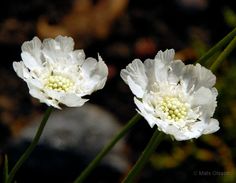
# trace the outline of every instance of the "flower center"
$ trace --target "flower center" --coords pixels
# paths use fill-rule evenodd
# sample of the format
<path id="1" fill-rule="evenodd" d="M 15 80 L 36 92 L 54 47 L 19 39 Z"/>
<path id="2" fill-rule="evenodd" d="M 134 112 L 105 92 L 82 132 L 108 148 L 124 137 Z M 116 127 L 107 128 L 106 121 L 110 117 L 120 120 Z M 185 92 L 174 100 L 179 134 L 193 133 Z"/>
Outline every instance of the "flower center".
<path id="1" fill-rule="evenodd" d="M 58 75 L 52 75 L 47 78 L 47 81 L 45 85 L 46 88 L 60 92 L 66 92 L 71 89 L 74 84 L 73 81 L 66 77 Z"/>
<path id="2" fill-rule="evenodd" d="M 171 120 L 178 121 L 186 117 L 187 113 L 187 108 L 188 108 L 186 103 L 184 103 L 177 98 L 178 97 L 173 97 L 165 96 L 162 101 L 160 106 L 162 111 L 166 114 L 167 118 L 167 119 Z"/>

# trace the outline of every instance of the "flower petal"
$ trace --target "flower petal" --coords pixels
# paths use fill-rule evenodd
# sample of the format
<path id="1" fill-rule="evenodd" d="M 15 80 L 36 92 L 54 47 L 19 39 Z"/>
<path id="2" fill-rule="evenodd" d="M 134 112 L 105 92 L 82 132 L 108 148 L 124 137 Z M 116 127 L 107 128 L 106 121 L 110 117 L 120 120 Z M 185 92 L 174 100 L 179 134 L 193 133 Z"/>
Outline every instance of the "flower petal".
<path id="1" fill-rule="evenodd" d="M 209 120 L 209 121 L 206 126 L 204 130 L 203 129 L 203 134 L 210 134 L 215 132 L 219 130 L 220 129 L 218 120 L 213 118 L 212 118 L 210 119 Z"/>
<path id="2" fill-rule="evenodd" d="M 91 57 L 88 57 L 83 64 L 81 68 L 82 69 L 84 74 L 88 77 L 91 77 L 89 76 L 93 75 L 93 73 L 95 69 L 97 64 L 97 60 Z"/>
<path id="3" fill-rule="evenodd" d="M 149 91 L 152 87 L 154 83 L 159 82 L 159 83 L 163 82 L 167 82 L 168 80 L 168 73 L 169 67 L 163 61 L 159 59 L 155 60 L 150 59 L 146 59 L 144 63 L 147 77 L 148 79 L 148 83 L 147 87 Z"/>
<path id="4" fill-rule="evenodd" d="M 34 37 L 31 41 L 27 41 L 23 43 L 21 47 L 22 51 L 31 53 L 37 51 L 38 51 L 42 48 L 41 47 L 42 44 L 39 38 L 38 37 Z"/>
<path id="5" fill-rule="evenodd" d="M 60 35 L 56 37 L 55 40 L 58 44 L 59 43 L 60 50 L 65 52 L 69 52 L 73 51 L 74 47 L 74 42 L 72 38 L 70 37 L 66 37 Z"/>
<path id="6" fill-rule="evenodd" d="M 192 96 L 193 96 L 192 105 L 192 107 L 195 107 L 200 106 L 200 112 L 202 113 L 200 118 L 203 119 L 205 119 L 211 117 L 214 113 L 215 109 L 217 105 L 216 101 L 217 91 L 214 89 L 210 89 L 203 87 L 202 87 L 196 91 Z"/>
<path id="7" fill-rule="evenodd" d="M 129 75 L 127 78 L 127 83 L 130 88 L 130 89 L 134 95 L 138 97 L 138 98 L 142 98 L 144 94 L 144 91 L 141 87 L 141 86 L 135 83 Z"/>
<path id="8" fill-rule="evenodd" d="M 76 50 L 72 52 L 70 52 L 70 56 L 73 63 L 78 63 L 76 64 L 82 65 L 84 62 L 85 58 L 85 54 L 83 50 Z"/>
<path id="9" fill-rule="evenodd" d="M 196 90 L 197 89 L 203 86 L 204 87 L 209 87 L 207 88 L 213 87 L 214 83 L 215 85 L 216 80 L 216 76 L 208 69 L 207 69 L 199 64 L 196 64 L 195 69 L 196 74 L 198 78 L 198 85 L 196 86 Z"/>
<path id="10" fill-rule="evenodd" d="M 188 140 L 190 138 L 184 134 L 180 129 L 175 126 L 171 125 L 167 125 L 169 126 L 165 128 L 164 127 L 163 132 L 172 136 L 178 141 Z"/>
<path id="11" fill-rule="evenodd" d="M 173 125 L 169 125 L 168 127 L 164 129 L 166 133 L 171 135 L 178 141 L 190 140 L 191 139 L 200 137 L 202 135 L 202 131 L 204 126 L 202 121 L 198 121 L 200 122 L 194 122 L 191 126 L 187 127 L 179 128 Z"/>
<path id="12" fill-rule="evenodd" d="M 41 102 L 45 102 L 47 99 L 48 98 L 44 95 L 46 94 L 44 93 L 37 88 L 33 87 L 35 86 L 29 85 L 28 84 L 29 90 L 30 95 L 34 97 L 35 98 L 39 99 Z"/>
<path id="13" fill-rule="evenodd" d="M 156 82 L 155 71 L 155 60 L 151 59 L 146 59 L 144 62 L 145 69 L 145 73 L 146 73 L 148 79 L 148 83 L 147 86 L 149 90 L 150 88 L 150 86 L 154 83 Z"/>
<path id="14" fill-rule="evenodd" d="M 185 66 L 183 62 L 179 60 L 178 60 L 171 62 L 170 68 L 171 70 L 169 72 L 168 81 L 173 84 L 177 84 L 180 80 L 183 73 L 184 68 Z"/>
<path id="15" fill-rule="evenodd" d="M 19 62 L 13 62 L 13 68 L 15 72 L 16 72 L 19 77 L 23 79 L 24 78 L 23 73 L 23 68 L 25 67 L 23 62 L 21 61 Z"/>
<path id="16" fill-rule="evenodd" d="M 205 87 L 208 88 L 212 87 L 215 83 L 216 82 L 216 78 L 214 74 L 209 70 L 199 64 L 195 65 L 197 66 L 189 65 L 186 66 L 182 77 L 184 82 L 183 82 L 187 91 L 193 90 L 197 90 L 201 87 Z"/>
<path id="17" fill-rule="evenodd" d="M 174 60 L 174 57 L 175 53 L 174 49 L 168 49 L 164 51 L 164 52 L 160 50 L 160 52 L 159 50 L 156 56 L 155 55 L 155 60 L 161 60 L 164 64 L 168 65 L 170 62 Z"/>
<path id="18" fill-rule="evenodd" d="M 39 99 L 41 103 L 44 103 L 48 105 L 48 106 L 52 106 L 56 108 L 61 109 L 59 105 L 58 106 L 58 101 L 54 100 L 55 99 L 48 98 L 47 94 L 44 93 L 39 89 L 28 83 L 29 92 L 32 97 Z"/>
<path id="19" fill-rule="evenodd" d="M 202 87 L 199 89 L 192 95 L 193 97 L 192 103 L 194 107 L 208 104 L 211 101 L 212 97 L 212 93 L 210 89 L 203 87 Z"/>
<path id="20" fill-rule="evenodd" d="M 83 105 L 84 103 L 88 101 L 88 99 L 84 99 L 80 97 L 75 94 L 67 94 L 63 96 L 62 96 L 60 100 L 60 102 L 64 104 L 69 107 L 79 107 Z"/>
<path id="21" fill-rule="evenodd" d="M 26 67 L 31 70 L 40 69 L 41 69 L 42 66 L 40 66 L 42 65 L 38 63 L 34 57 L 27 52 L 22 52 L 21 55 L 23 61 Z"/>
<path id="22" fill-rule="evenodd" d="M 156 123 L 154 119 L 150 114 L 149 116 L 145 109 L 143 103 L 139 101 L 136 97 L 134 97 L 134 101 L 139 110 L 138 109 L 139 114 L 143 116 L 147 121 L 152 129 L 153 127 Z"/>
<path id="23" fill-rule="evenodd" d="M 145 69 L 144 65 L 139 59 L 135 59 L 132 63 L 127 66 L 126 69 L 122 69 L 120 74 L 122 79 L 128 84 L 128 83 L 133 85 L 132 86 L 128 85 L 133 88 L 132 92 L 135 92 L 137 97 L 141 98 L 145 91 L 148 83 L 148 79 L 147 78 Z M 135 91 L 135 89 L 138 89 L 138 91 Z"/>
<path id="24" fill-rule="evenodd" d="M 97 60 L 93 58 L 87 58 L 83 64 L 81 68 L 82 74 L 83 72 L 84 82 L 80 84 L 82 85 L 80 87 L 84 89 L 85 93 L 86 94 L 90 94 L 94 91 L 103 88 L 107 79 L 108 73 L 108 69 L 104 61 L 103 62 L 101 58 L 99 55 L 99 59 L 98 63 Z"/>
<path id="25" fill-rule="evenodd" d="M 40 58 L 41 52 L 41 50 L 42 44 L 39 38 L 38 37 L 34 37 L 31 41 L 27 41 L 23 43 L 21 48 L 23 52 L 27 52 L 28 53 L 33 57 L 35 58 L 39 65 L 41 62 Z"/>
<path id="26" fill-rule="evenodd" d="M 169 66 L 165 64 L 160 60 L 155 60 L 154 66 L 155 80 L 160 83 L 166 83 L 168 82 L 168 78 Z"/>
<path id="27" fill-rule="evenodd" d="M 66 58 L 68 55 L 68 53 L 63 51 L 62 49 L 65 49 L 61 47 L 61 43 L 53 39 L 49 38 L 48 39 L 44 39 L 43 41 L 43 45 L 42 52 L 43 56 L 48 62 L 52 63 L 62 61 L 68 60 Z"/>

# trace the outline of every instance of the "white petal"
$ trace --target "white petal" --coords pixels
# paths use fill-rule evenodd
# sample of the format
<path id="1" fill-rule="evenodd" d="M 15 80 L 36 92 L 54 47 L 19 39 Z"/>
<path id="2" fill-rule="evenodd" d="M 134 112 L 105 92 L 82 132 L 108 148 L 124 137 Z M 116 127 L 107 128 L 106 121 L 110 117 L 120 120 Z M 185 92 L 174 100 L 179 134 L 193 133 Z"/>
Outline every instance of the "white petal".
<path id="1" fill-rule="evenodd" d="M 156 123 L 153 117 L 150 115 L 145 111 L 143 103 L 138 100 L 138 99 L 134 97 L 134 101 L 139 110 L 139 112 L 138 110 L 139 114 L 143 116 L 147 121 L 151 128 L 153 128 L 153 127 Z"/>
<path id="2" fill-rule="evenodd" d="M 202 87 L 195 92 L 194 93 L 192 96 L 193 96 L 193 100 L 192 102 L 193 106 L 199 106 L 209 104 L 207 103 L 211 102 L 212 98 L 212 94 L 211 90 L 207 88 Z"/>
<path id="3" fill-rule="evenodd" d="M 143 94 L 146 89 L 148 82 L 144 65 L 139 59 L 135 59 L 132 63 L 127 66 L 126 69 L 122 69 L 120 74 L 122 79 L 128 84 L 128 83 L 133 85 L 129 87 L 131 87 L 133 88 L 132 92 L 135 92 L 139 98 L 141 98 Z M 137 90 L 138 88 L 138 91 L 134 91 L 136 87 Z"/>
<path id="4" fill-rule="evenodd" d="M 175 53 L 174 49 L 168 49 L 163 52 L 164 51 L 158 51 L 157 55 L 155 56 L 155 60 L 160 60 L 167 65 L 172 61 L 174 60 L 174 57 Z"/>
<path id="5" fill-rule="evenodd" d="M 171 83 L 177 84 L 180 80 L 183 73 L 183 72 L 185 65 L 182 61 L 178 60 L 171 62 L 171 66 L 170 64 L 171 71 L 170 69 L 169 74 L 168 81 Z"/>
<path id="6" fill-rule="evenodd" d="M 21 55 L 21 57 L 25 65 L 28 69 L 33 70 L 41 69 L 42 67 L 36 60 L 36 59 L 27 52 L 22 52 Z"/>
<path id="7" fill-rule="evenodd" d="M 59 105 L 58 101 L 51 99 L 48 98 L 44 101 L 39 101 L 46 104 L 49 106 L 51 106 L 58 109 L 62 109 L 61 108 Z"/>
<path id="8" fill-rule="evenodd" d="M 85 59 L 85 54 L 83 50 L 76 50 L 72 52 L 70 52 L 71 59 L 73 63 L 77 63 L 78 65 L 82 65 L 84 63 Z"/>
<path id="9" fill-rule="evenodd" d="M 182 79 L 183 80 L 182 84 L 186 90 L 188 92 L 193 90 L 195 86 L 198 81 L 198 79 L 195 73 L 195 66 L 191 65 L 186 65 L 183 72 Z"/>
<path id="10" fill-rule="evenodd" d="M 63 92 L 59 92 L 54 90 L 48 89 L 45 88 L 44 91 L 45 93 L 48 97 L 54 99 L 52 100 L 57 100 L 59 103 L 61 99 L 65 94 Z"/>
<path id="11" fill-rule="evenodd" d="M 67 94 L 62 97 L 60 102 L 64 104 L 69 107 L 79 107 L 83 105 L 84 105 L 84 103 L 88 101 L 88 99 L 84 99 L 74 94 Z"/>
<path id="12" fill-rule="evenodd" d="M 164 61 L 157 59 L 154 62 L 154 66 L 155 80 L 161 83 L 163 82 L 164 83 L 168 82 L 168 73 L 170 68 L 169 67 L 169 66 L 162 62 Z"/>
<path id="13" fill-rule="evenodd" d="M 32 75 L 29 71 L 25 66 L 23 62 L 21 61 L 19 62 L 13 62 L 13 68 L 19 77 L 26 81 L 27 81 L 28 78 L 32 78 Z"/>
<path id="14" fill-rule="evenodd" d="M 171 135 L 178 141 L 187 140 L 188 138 L 185 134 L 180 131 L 181 130 L 176 127 L 172 125 L 168 125 L 168 127 L 164 129 L 162 129 L 163 132 L 167 134 Z"/>
<path id="15" fill-rule="evenodd" d="M 100 60 L 99 61 L 97 65 L 96 72 L 94 74 L 95 77 L 93 77 L 97 79 L 95 89 L 96 90 L 103 88 L 106 82 L 108 74 L 108 68 L 104 61 Z"/>
<path id="16" fill-rule="evenodd" d="M 196 138 L 200 137 L 202 134 L 203 129 L 204 131 L 205 126 L 205 122 L 203 121 L 196 121 L 194 122 L 188 126 L 186 131 L 184 132 L 187 137 L 188 135 L 189 139 Z"/>
<path id="17" fill-rule="evenodd" d="M 70 37 L 62 36 L 60 35 L 55 38 L 55 39 L 59 44 L 61 50 L 65 52 L 68 52 L 73 51 L 74 47 L 74 42 L 72 38 Z"/>
<path id="18" fill-rule="evenodd" d="M 52 100 L 48 100 L 44 102 L 49 106 L 53 106 L 54 108 L 61 109 L 61 108 L 56 101 Z"/>
<path id="19" fill-rule="evenodd" d="M 127 78 L 127 83 L 130 88 L 130 89 L 134 95 L 138 97 L 138 98 L 142 98 L 144 94 L 144 91 L 142 87 L 141 89 L 141 86 L 135 83 L 129 75 Z"/>
<path id="20" fill-rule="evenodd" d="M 28 41 L 24 42 L 21 48 L 22 50 L 22 52 L 26 52 L 30 54 L 35 60 L 39 65 L 42 65 L 41 54 L 42 44 L 38 37 L 34 37 L 31 41 Z"/>
<path id="21" fill-rule="evenodd" d="M 42 41 L 44 46 L 42 50 L 42 56 L 46 61 L 52 65 L 60 63 L 64 63 L 65 64 L 67 60 L 69 55 L 68 52 L 65 52 L 61 50 L 61 46 L 60 43 L 59 43 L 53 39 L 46 39 Z"/>
<path id="22" fill-rule="evenodd" d="M 185 129 L 177 128 L 176 126 L 170 125 L 165 129 L 166 131 L 164 132 L 171 135 L 178 141 L 189 140 L 191 139 L 200 137 L 202 133 L 202 124 L 201 122 L 198 122 L 194 123 L 194 128 L 192 125 L 191 129 Z"/>
<path id="23" fill-rule="evenodd" d="M 147 86 L 149 90 L 150 90 L 155 82 L 164 83 L 168 82 L 168 78 L 169 66 L 161 60 L 159 59 L 151 60 L 153 59 L 146 59 L 144 63 L 145 65 L 146 73 L 148 80 L 148 86 Z"/>
<path id="24" fill-rule="evenodd" d="M 215 84 L 216 80 L 216 78 L 214 74 L 208 69 L 207 69 L 199 64 L 196 64 L 195 68 L 198 79 L 199 77 L 198 82 L 199 82 L 197 87 L 198 88 L 202 87 L 200 86 L 208 87 L 210 88 L 211 87 Z"/>
<path id="25" fill-rule="evenodd" d="M 19 62 L 13 62 L 13 68 L 15 72 L 16 72 L 19 77 L 23 79 L 24 78 L 23 75 L 23 68 L 25 67 L 23 62 L 21 61 Z"/>
<path id="26" fill-rule="evenodd" d="M 44 39 L 43 42 L 43 46 L 45 50 L 52 51 L 56 51 L 69 52 L 73 51 L 74 46 L 74 42 L 72 38 L 70 37 L 57 36 L 55 39 L 47 38 L 49 39 Z"/>
<path id="27" fill-rule="evenodd" d="M 99 61 L 97 63 L 97 60 L 93 58 L 87 58 L 83 64 L 81 68 L 82 73 L 83 71 L 84 82 L 82 83 L 78 83 L 79 85 L 81 84 L 81 87 L 85 89 L 86 92 L 87 90 L 86 94 L 90 94 L 94 91 L 100 89 L 104 87 L 108 74 L 108 69 L 104 61 L 101 60 L 101 57 L 99 57 Z"/>
<path id="28" fill-rule="evenodd" d="M 203 132 L 203 134 L 210 134 L 215 132 L 219 130 L 220 129 L 218 120 L 213 118 L 209 119 L 209 121 L 206 126 Z"/>
<path id="29" fill-rule="evenodd" d="M 96 70 L 96 74 L 100 75 L 103 79 L 104 78 L 108 76 L 108 68 L 104 61 L 102 59 L 100 55 L 98 53 L 98 62 Z"/>
<path id="30" fill-rule="evenodd" d="M 145 69 L 148 80 L 148 85 L 146 86 L 151 87 L 151 86 L 155 81 L 156 83 L 155 70 L 155 60 L 151 59 L 146 59 L 144 62 Z"/>
<path id="31" fill-rule="evenodd" d="M 86 76 L 94 75 L 93 74 L 93 73 L 95 69 L 97 64 L 97 60 L 91 57 L 90 57 L 86 59 L 81 68 Z"/>
<path id="32" fill-rule="evenodd" d="M 193 96 L 192 105 L 192 107 L 195 107 L 200 106 L 200 112 L 202 113 L 200 117 L 200 119 L 204 120 L 205 119 L 211 117 L 214 113 L 215 109 L 217 105 L 216 101 L 216 97 L 217 93 L 215 89 L 210 89 L 202 87 L 196 91 L 192 96 Z"/>
<path id="33" fill-rule="evenodd" d="M 215 84 L 216 80 L 216 78 L 214 74 L 209 70 L 204 67 L 203 67 L 199 64 L 195 65 L 197 66 L 189 65 L 186 66 L 182 77 L 184 82 L 183 83 L 188 92 L 191 89 L 197 90 L 198 89 L 201 87 L 205 87 L 209 88 L 213 86 Z"/>
<path id="34" fill-rule="evenodd" d="M 27 41 L 23 43 L 21 48 L 23 52 L 27 52 L 32 54 L 40 51 L 42 43 L 41 42 L 39 38 L 38 37 L 34 37 L 31 41 Z"/>
<path id="35" fill-rule="evenodd" d="M 59 58 L 66 57 L 68 53 L 63 51 L 61 47 L 61 46 L 60 42 L 57 42 L 56 40 L 49 38 L 48 39 L 44 39 L 43 42 L 43 46 L 42 53 L 43 53 L 45 58 L 51 58 L 54 62 L 58 60 Z"/>
<path id="36" fill-rule="evenodd" d="M 46 94 L 44 93 L 37 88 L 34 87 L 30 85 L 28 85 L 29 89 L 29 91 L 30 95 L 34 97 L 35 98 L 39 99 L 41 102 L 45 102 L 47 99 L 48 98 L 44 95 Z"/>
<path id="37" fill-rule="evenodd" d="M 42 89 L 43 87 L 43 83 L 42 85 L 41 81 L 37 80 L 39 79 L 37 79 L 29 78 L 25 79 L 25 82 L 26 80 L 28 87 L 29 85 L 39 89 Z"/>
<path id="38" fill-rule="evenodd" d="M 40 102 L 43 103 L 47 104 L 48 106 L 52 106 L 56 108 L 61 109 L 59 105 L 58 106 L 58 101 L 51 99 L 49 99 L 47 95 L 37 88 L 36 88 L 33 86 L 29 84 L 28 86 L 29 88 L 29 92 L 32 97 L 39 99 Z"/>

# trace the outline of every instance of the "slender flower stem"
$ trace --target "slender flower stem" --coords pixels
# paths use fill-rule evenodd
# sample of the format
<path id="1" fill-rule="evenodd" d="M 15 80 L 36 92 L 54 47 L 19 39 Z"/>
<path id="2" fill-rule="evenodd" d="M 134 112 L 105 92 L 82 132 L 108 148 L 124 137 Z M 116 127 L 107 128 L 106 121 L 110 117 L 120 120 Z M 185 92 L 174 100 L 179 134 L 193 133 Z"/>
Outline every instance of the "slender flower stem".
<path id="1" fill-rule="evenodd" d="M 210 58 L 205 62 L 203 64 L 206 68 L 210 68 L 210 67 L 215 61 L 218 57 L 220 55 L 221 51 L 217 51 L 214 55 L 210 56 L 212 57 Z"/>
<path id="2" fill-rule="evenodd" d="M 33 140 L 30 145 L 23 154 L 17 162 L 13 168 L 10 172 L 7 180 L 6 183 L 11 183 L 13 180 L 16 173 L 22 165 L 28 158 L 34 149 L 37 145 L 39 141 L 41 135 L 51 113 L 53 108 L 51 107 L 49 107 L 45 113 L 43 118 L 38 129 L 36 134 Z"/>
<path id="3" fill-rule="evenodd" d="M 141 118 L 142 117 L 138 114 L 136 114 L 122 129 L 118 134 L 114 137 L 113 138 L 107 146 L 105 146 L 95 158 L 79 176 L 74 182 L 75 183 L 82 183 L 87 177 L 90 173 L 99 163 L 102 159 L 112 148 L 128 131 L 131 127 L 135 125 Z"/>
<path id="4" fill-rule="evenodd" d="M 197 63 L 201 63 L 202 64 L 218 51 L 221 49 L 236 36 L 236 28 L 235 28 L 222 39 L 216 44 L 205 54 L 196 61 Z"/>
<path id="5" fill-rule="evenodd" d="M 213 73 L 219 66 L 221 62 L 222 63 L 226 58 L 232 51 L 236 46 L 236 35 L 234 38 L 227 46 L 223 51 L 214 62 L 211 66 L 210 69 Z"/>
<path id="6" fill-rule="evenodd" d="M 4 160 L 4 166 L 3 179 L 4 183 L 7 181 L 8 177 L 8 159 L 7 155 L 5 155 Z"/>
<path id="7" fill-rule="evenodd" d="M 134 181 L 136 177 L 140 172 L 149 159 L 150 156 L 154 151 L 160 143 L 164 136 L 164 133 L 160 132 L 157 128 L 153 135 L 148 144 L 144 150 L 136 163 L 125 178 L 122 182 L 123 183 L 130 183 L 134 182 Z"/>

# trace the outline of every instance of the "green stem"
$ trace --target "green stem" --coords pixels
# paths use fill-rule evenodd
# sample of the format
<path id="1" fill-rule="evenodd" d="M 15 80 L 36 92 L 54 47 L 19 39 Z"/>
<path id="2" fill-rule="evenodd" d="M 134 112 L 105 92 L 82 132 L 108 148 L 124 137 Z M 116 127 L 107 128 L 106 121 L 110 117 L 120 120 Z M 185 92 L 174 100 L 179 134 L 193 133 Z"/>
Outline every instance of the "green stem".
<path id="1" fill-rule="evenodd" d="M 4 160 L 4 168 L 3 177 L 4 183 L 6 183 L 6 182 L 8 178 L 8 159 L 7 155 L 5 155 Z"/>
<path id="2" fill-rule="evenodd" d="M 136 163 L 125 178 L 122 182 L 123 183 L 130 183 L 134 182 L 134 181 L 136 177 L 140 172 L 149 159 L 149 158 L 154 151 L 160 143 L 164 136 L 164 133 L 160 132 L 157 128 L 153 135 L 148 144 L 141 155 Z"/>
<path id="3" fill-rule="evenodd" d="M 229 33 L 215 45 L 205 54 L 196 61 L 197 63 L 201 63 L 202 64 L 218 51 L 221 49 L 236 36 L 236 28 L 235 28 Z"/>
<path id="4" fill-rule="evenodd" d="M 232 51 L 236 46 L 236 37 L 234 37 L 234 38 L 227 46 L 223 51 L 214 62 L 211 66 L 210 69 L 213 73 L 219 66 L 227 57 Z"/>
<path id="5" fill-rule="evenodd" d="M 80 175 L 74 182 L 75 183 L 82 183 L 87 177 L 90 173 L 99 163 L 102 159 L 112 148 L 128 131 L 128 130 L 138 122 L 141 117 L 139 114 L 136 114 L 122 129 L 118 134 L 114 137 L 113 138 L 107 146 L 106 145 L 87 167 Z"/>
<path id="6" fill-rule="evenodd" d="M 220 55 L 221 51 L 217 51 L 214 55 L 213 54 L 211 58 L 209 58 L 205 63 L 204 61 L 204 65 L 206 68 L 210 68 L 210 67 L 215 61 L 218 57 Z"/>
<path id="7" fill-rule="evenodd" d="M 43 118 L 38 129 L 36 134 L 33 140 L 30 145 L 23 154 L 17 162 L 13 168 L 10 172 L 7 180 L 6 183 L 11 183 L 13 180 L 16 173 L 22 165 L 28 158 L 34 149 L 37 145 L 39 141 L 41 135 L 48 119 L 51 113 L 53 108 L 51 107 L 49 107 L 45 113 Z"/>

